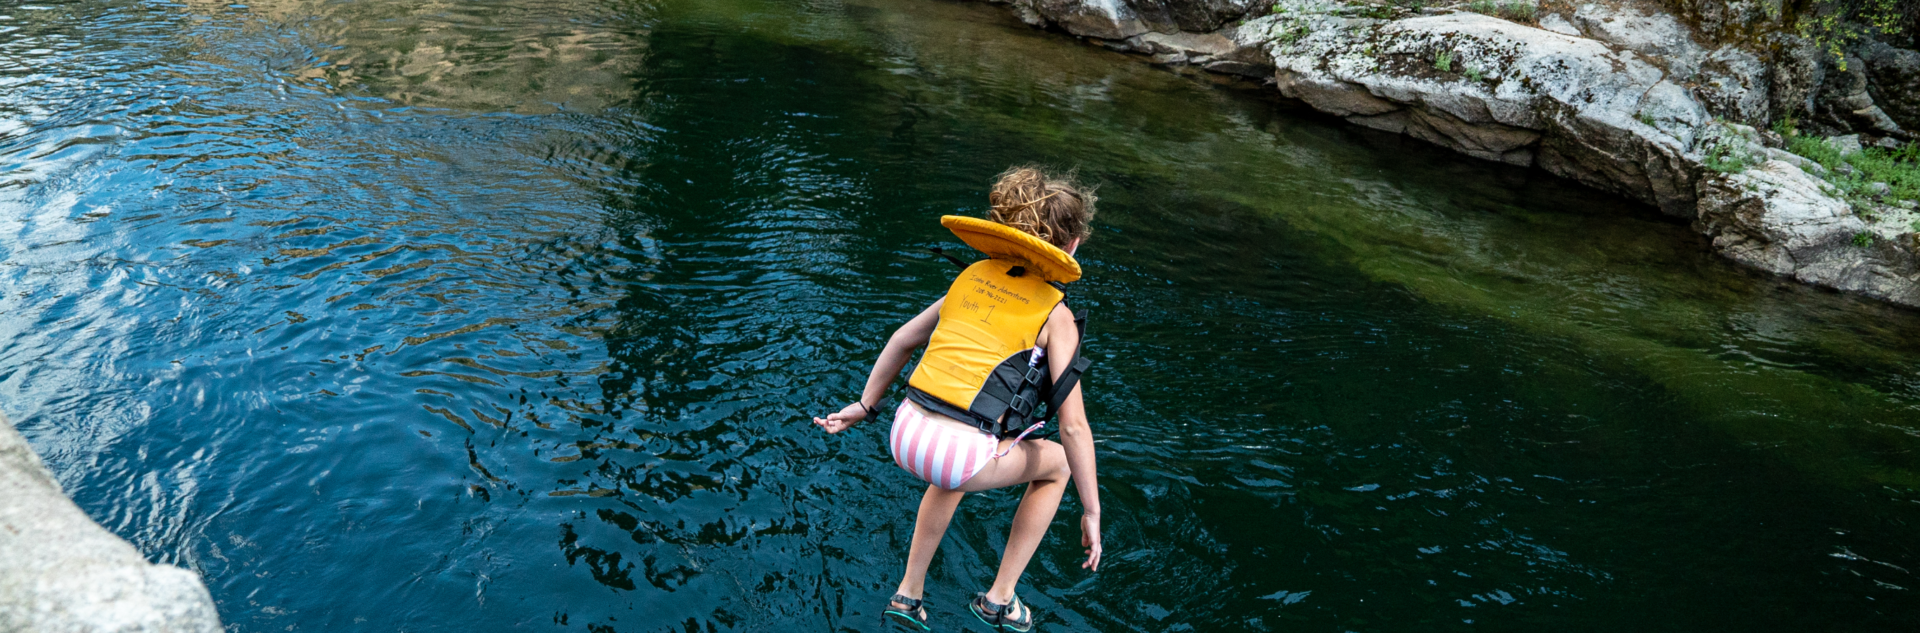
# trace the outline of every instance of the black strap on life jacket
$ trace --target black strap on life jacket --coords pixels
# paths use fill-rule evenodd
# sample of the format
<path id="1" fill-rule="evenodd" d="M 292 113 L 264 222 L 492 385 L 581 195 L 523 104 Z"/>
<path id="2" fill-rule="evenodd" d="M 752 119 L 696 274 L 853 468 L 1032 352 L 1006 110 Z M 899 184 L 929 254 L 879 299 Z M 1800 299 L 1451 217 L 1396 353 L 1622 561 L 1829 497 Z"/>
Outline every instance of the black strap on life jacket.
<path id="1" fill-rule="evenodd" d="M 1074 321 L 1079 338 L 1074 357 L 1069 366 L 1053 384 L 1048 400 L 1048 419 L 1056 417 L 1061 407 L 1076 386 L 1081 377 L 1090 366 L 1091 362 L 1081 352 L 1085 342 L 1086 313 L 1084 311 L 1075 315 Z"/>
<path id="2" fill-rule="evenodd" d="M 932 247 L 925 249 L 944 258 L 963 271 L 968 268 L 968 264 L 950 254 L 946 253 L 942 247 Z"/>
<path id="3" fill-rule="evenodd" d="M 1081 339 L 1073 359 L 1057 380 L 1051 375 L 1050 367 L 1043 361 L 1039 366 L 1029 367 L 1032 350 L 1023 350 L 1006 359 L 991 372 L 969 408 L 963 408 L 909 386 L 906 397 L 928 410 L 969 423 L 997 437 L 1011 437 L 1034 423 L 1055 418 L 1069 395 L 1091 364 L 1082 354 L 1086 317 L 1083 313 L 1075 316 L 1075 325 Z"/>

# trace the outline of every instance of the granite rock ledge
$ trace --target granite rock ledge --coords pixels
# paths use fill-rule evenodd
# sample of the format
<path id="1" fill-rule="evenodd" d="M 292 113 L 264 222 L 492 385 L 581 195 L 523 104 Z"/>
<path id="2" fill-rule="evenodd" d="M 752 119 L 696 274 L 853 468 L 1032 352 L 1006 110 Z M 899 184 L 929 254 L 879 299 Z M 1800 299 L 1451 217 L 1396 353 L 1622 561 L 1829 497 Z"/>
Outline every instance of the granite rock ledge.
<path id="1" fill-rule="evenodd" d="M 4 416 L 0 414 L 0 631 L 30 631 L 38 633 L 219 633 L 222 629 L 214 603 L 198 575 L 185 569 L 150 563 L 130 544 L 96 524 L 67 497 L 22 436 Z"/>
<path id="2" fill-rule="evenodd" d="M 1692 221 L 1717 253 L 1744 265 L 1806 283 L 1920 308 L 1920 244 L 1912 202 L 1844 197 L 1824 180 L 1821 166 L 1784 151 L 1784 140 L 1764 128 L 1786 118 L 1815 134 L 1888 147 L 1914 142 L 1920 119 L 1912 87 L 1920 85 L 1920 53 L 1869 40 L 1837 58 L 1781 26 L 1779 0 L 1625 0 L 1525 2 L 1526 23 L 1468 11 L 1468 2 L 1426 4 L 1337 0 L 989 0 L 1006 5 L 1025 23 L 1062 30 L 1163 64 L 1186 65 L 1268 81 L 1283 95 L 1365 127 L 1405 134 L 1481 159 L 1533 167 L 1655 206 L 1666 214 Z"/>

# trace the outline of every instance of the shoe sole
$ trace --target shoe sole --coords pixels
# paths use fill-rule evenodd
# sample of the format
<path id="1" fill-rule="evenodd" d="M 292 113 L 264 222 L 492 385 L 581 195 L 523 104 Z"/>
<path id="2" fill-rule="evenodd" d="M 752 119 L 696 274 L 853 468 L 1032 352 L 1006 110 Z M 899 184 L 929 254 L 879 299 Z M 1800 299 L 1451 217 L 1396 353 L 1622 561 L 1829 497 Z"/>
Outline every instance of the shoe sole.
<path id="1" fill-rule="evenodd" d="M 930 625 L 923 623 L 909 615 L 895 611 L 889 610 L 883 614 L 883 622 L 893 622 L 898 624 L 911 626 L 914 630 L 924 632 L 931 631 Z M 885 616 L 895 616 L 892 618 L 886 618 Z"/>
<path id="2" fill-rule="evenodd" d="M 995 631 L 1006 631 L 1014 633 L 1029 633 L 1034 629 L 1030 623 L 1027 629 L 1014 628 L 1012 625 L 1002 624 L 997 625 L 987 621 L 980 611 L 970 604 L 968 609 L 982 624 Z M 1031 610 L 1029 606 L 1029 614 L 1031 614 Z"/>

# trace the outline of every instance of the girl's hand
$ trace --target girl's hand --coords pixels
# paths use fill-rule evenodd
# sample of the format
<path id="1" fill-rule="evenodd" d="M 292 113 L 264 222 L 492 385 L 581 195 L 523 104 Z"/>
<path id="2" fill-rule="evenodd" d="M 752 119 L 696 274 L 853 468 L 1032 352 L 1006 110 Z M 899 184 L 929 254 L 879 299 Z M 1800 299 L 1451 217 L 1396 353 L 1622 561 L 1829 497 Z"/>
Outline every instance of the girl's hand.
<path id="1" fill-rule="evenodd" d="M 866 409 L 858 403 L 848 405 L 840 411 L 829 415 L 825 418 L 816 417 L 812 418 L 814 423 L 831 434 L 835 434 L 844 430 L 863 420 L 866 416 Z"/>
<path id="2" fill-rule="evenodd" d="M 1094 513 L 1082 513 L 1081 528 L 1083 532 L 1082 545 L 1087 548 L 1086 552 L 1089 558 L 1082 564 L 1083 569 L 1097 571 L 1102 553 L 1102 542 L 1099 515 Z"/>

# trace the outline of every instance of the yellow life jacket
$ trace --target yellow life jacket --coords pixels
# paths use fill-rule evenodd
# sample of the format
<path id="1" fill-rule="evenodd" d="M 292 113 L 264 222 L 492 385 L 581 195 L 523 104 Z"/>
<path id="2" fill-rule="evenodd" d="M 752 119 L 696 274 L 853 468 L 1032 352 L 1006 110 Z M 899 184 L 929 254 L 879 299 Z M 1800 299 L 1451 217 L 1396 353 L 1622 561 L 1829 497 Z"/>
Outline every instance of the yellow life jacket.
<path id="1" fill-rule="evenodd" d="M 992 434 L 1004 436 L 1034 420 L 1045 421 L 1060 405 L 1051 395 L 1054 380 L 1044 363 L 1032 356 L 1036 339 L 1055 307 L 1063 300 L 1062 284 L 1079 279 L 1081 272 L 1077 261 L 1058 247 L 1008 226 L 973 218 L 946 215 L 941 222 L 967 243 L 990 257 L 966 266 L 951 285 L 925 353 L 908 381 L 908 397 L 929 410 L 973 423 Z M 1071 377 L 1074 382 L 1087 363 L 1077 357 Z M 1069 391 L 1073 383 L 1063 376 L 1060 384 Z M 1043 401 L 1051 405 L 1043 416 L 1038 406 Z"/>

